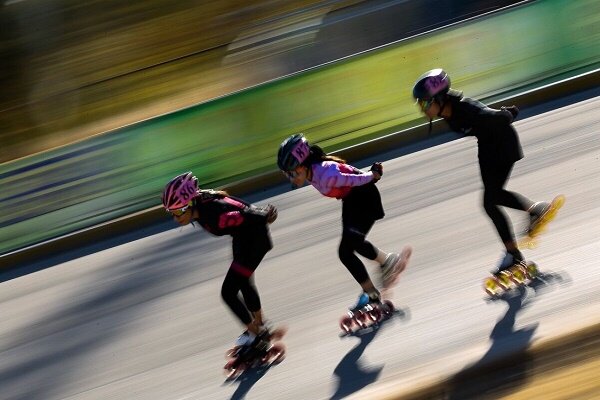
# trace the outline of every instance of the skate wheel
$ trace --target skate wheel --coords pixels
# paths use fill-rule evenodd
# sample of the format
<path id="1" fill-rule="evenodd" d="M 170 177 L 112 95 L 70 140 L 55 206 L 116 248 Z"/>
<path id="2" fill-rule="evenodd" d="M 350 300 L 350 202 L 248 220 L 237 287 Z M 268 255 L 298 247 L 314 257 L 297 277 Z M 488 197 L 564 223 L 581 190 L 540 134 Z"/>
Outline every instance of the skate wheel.
<path id="1" fill-rule="evenodd" d="M 276 343 L 268 350 L 267 354 L 263 360 L 263 364 L 271 365 L 278 364 L 284 360 L 285 356 L 285 346 L 280 343 Z"/>
<path id="2" fill-rule="evenodd" d="M 498 283 L 498 281 L 496 277 L 490 277 L 484 280 L 484 289 L 489 296 L 494 297 L 498 295 L 502 290 L 502 289 Z"/>
<path id="3" fill-rule="evenodd" d="M 500 287 L 504 290 L 506 290 L 510 289 L 512 281 L 512 277 L 510 272 L 508 271 L 501 271 L 497 276 L 497 282 Z"/>
<path id="4" fill-rule="evenodd" d="M 349 316 L 346 316 L 342 318 L 340 322 L 340 326 L 342 330 L 343 331 L 347 333 L 352 333 L 352 328 L 354 324 L 354 319 Z"/>
<path id="5" fill-rule="evenodd" d="M 225 358 L 231 358 L 235 357 L 238 351 L 240 346 L 236 346 L 226 351 L 225 356 Z"/>
<path id="6" fill-rule="evenodd" d="M 552 201 L 550 209 L 545 217 L 544 222 L 548 223 L 549 222 L 553 220 L 556 216 L 558 212 L 558 211 L 563 205 L 565 200 L 564 196 L 558 196 Z"/>
<path id="7" fill-rule="evenodd" d="M 553 209 L 558 210 L 563 206 L 566 200 L 566 198 L 563 194 L 556 196 L 553 200 L 551 204 Z"/>
<path id="8" fill-rule="evenodd" d="M 520 266 L 515 266 L 510 269 L 510 271 L 511 281 L 516 285 L 520 285 L 524 283 L 527 279 L 527 271 L 525 267 L 518 265 Z"/>
<path id="9" fill-rule="evenodd" d="M 387 316 L 391 315 L 394 311 L 395 309 L 395 307 L 391 301 L 387 300 L 385 300 L 382 304 L 382 306 L 381 307 L 384 315 Z"/>
<path id="10" fill-rule="evenodd" d="M 367 327 L 366 321 L 368 317 L 366 316 L 364 312 L 360 311 L 356 313 L 355 314 L 353 320 L 360 329 L 363 329 Z"/>
<path id="11" fill-rule="evenodd" d="M 382 318 L 382 311 L 378 308 L 374 308 L 374 309 L 370 311 L 367 314 L 370 322 L 375 323 L 379 322 Z"/>
<path id="12" fill-rule="evenodd" d="M 534 262 L 529 262 L 527 265 L 526 272 L 530 280 L 534 280 L 539 273 L 539 270 L 537 266 Z"/>
<path id="13" fill-rule="evenodd" d="M 234 359 L 227 362 L 224 367 L 224 370 L 226 377 L 227 380 L 234 380 L 242 374 L 246 368 L 246 365 L 243 363 L 238 364 L 240 365 L 235 366 L 236 360 Z"/>

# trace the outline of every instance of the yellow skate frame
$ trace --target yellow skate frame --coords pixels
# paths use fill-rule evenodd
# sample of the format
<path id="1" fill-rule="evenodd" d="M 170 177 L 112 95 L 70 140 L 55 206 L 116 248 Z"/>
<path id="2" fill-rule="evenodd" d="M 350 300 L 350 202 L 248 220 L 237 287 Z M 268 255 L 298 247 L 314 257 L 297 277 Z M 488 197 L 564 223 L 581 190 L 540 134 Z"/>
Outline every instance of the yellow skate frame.
<path id="1" fill-rule="evenodd" d="M 519 240 L 518 245 L 519 248 L 523 248 L 532 249 L 537 247 L 538 243 L 537 238 L 547 229 L 547 225 L 553 220 L 555 219 L 559 209 L 563 206 L 566 200 L 565 196 L 561 194 L 557 196 L 553 199 L 551 203 L 550 208 L 541 218 L 539 222 L 532 232 L 528 235 Z"/>

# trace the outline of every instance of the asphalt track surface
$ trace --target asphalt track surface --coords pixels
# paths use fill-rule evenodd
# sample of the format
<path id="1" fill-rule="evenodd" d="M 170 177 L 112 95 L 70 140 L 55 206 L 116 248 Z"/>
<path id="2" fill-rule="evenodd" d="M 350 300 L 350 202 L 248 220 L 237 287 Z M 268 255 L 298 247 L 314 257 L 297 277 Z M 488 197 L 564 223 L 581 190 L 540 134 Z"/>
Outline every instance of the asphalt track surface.
<path id="1" fill-rule="evenodd" d="M 302 399 L 381 398 L 445 378 L 535 344 L 595 323 L 600 312 L 600 275 L 596 272 L 600 250 L 597 222 L 600 217 L 600 142 L 597 136 L 600 126 L 598 89 L 593 94 L 524 111 L 515 125 L 520 132 L 526 158 L 517 163 L 508 187 L 533 199 L 549 199 L 564 192 L 567 202 L 536 248 L 525 252 L 546 273 L 544 281 L 502 300 L 485 302 L 481 282 L 502 254 L 500 244 L 482 208 L 475 139 L 468 138 L 383 153 L 377 158 L 384 161 L 385 174 L 379 184 L 387 215 L 376 224 L 368 238 L 379 247 L 391 251 L 410 243 L 414 248 L 413 260 L 397 285 L 392 300 L 404 311 L 374 331 L 358 337 L 339 338 L 338 321 L 360 290 L 337 258 L 341 203 L 322 197 L 311 186 L 292 191 L 276 189 L 272 198 L 262 194 L 253 200 L 259 204 L 274 203 L 279 209 L 279 219 L 271 226 L 275 247 L 257 271 L 256 278 L 267 317 L 274 323 L 288 326 L 286 360 L 262 374 L 248 374 L 243 381 L 223 385 L 224 353 L 242 329 L 220 301 L 220 286 L 230 261 L 229 239 L 212 237 L 194 226 L 171 229 L 22 274 L 3 275 L 0 287 L 0 382 L 1 398 L 18 400 L 87 399 Z M 517 231 L 524 227 L 526 216 L 509 210 Z M 364 167 L 374 160 L 365 160 L 357 165 Z M 375 266 L 369 263 L 369 270 L 376 276 Z"/>

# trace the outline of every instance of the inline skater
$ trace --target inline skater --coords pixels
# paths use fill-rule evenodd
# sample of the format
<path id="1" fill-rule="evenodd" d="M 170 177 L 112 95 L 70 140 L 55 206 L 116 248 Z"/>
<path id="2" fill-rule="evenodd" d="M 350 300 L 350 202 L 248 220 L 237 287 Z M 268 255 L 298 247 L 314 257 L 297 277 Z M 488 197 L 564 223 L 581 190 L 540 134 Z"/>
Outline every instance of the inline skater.
<path id="1" fill-rule="evenodd" d="M 342 236 L 337 253 L 341 261 L 361 287 L 362 291 L 356 304 L 352 309 L 359 309 L 369 303 L 381 303 L 381 294 L 372 281 L 363 263 L 355 253 L 380 264 L 381 284 L 384 289 L 392 285 L 398 275 L 406 266 L 412 250 L 410 247 L 405 247 L 401 254 L 384 252 L 365 239 L 367 235 L 376 221 L 384 217 L 384 212 L 379 191 L 374 184 L 382 178 L 383 168 L 381 163 L 374 163 L 368 172 L 364 172 L 348 164 L 340 158 L 327 154 L 318 146 L 309 144 L 303 134 L 295 134 L 283 141 L 278 152 L 278 167 L 288 178 L 294 186 L 299 187 L 308 182 L 318 190 L 323 196 L 342 199 Z"/>
<path id="2" fill-rule="evenodd" d="M 242 200 L 228 195 L 226 191 L 200 190 L 197 179 L 190 171 L 177 176 L 167 183 L 162 195 L 162 203 L 167 212 L 171 214 L 175 222 L 181 225 L 186 225 L 195 221 L 207 231 L 217 236 L 232 235 L 233 260 L 222 284 L 221 295 L 224 301 L 234 314 L 246 327 L 246 331 L 238 338 L 237 345 L 248 345 L 253 343 L 256 338 L 265 336 L 265 328 L 260 298 L 252 275 L 268 251 L 272 250 L 272 243 L 268 226 L 277 219 L 277 209 L 273 206 L 257 207 Z M 241 292 L 244 302 L 237 295 Z"/>
<path id="3" fill-rule="evenodd" d="M 524 157 L 518 135 L 512 124 L 519 112 L 516 106 L 503 107 L 499 110 L 490 108 L 475 99 L 464 97 L 462 92 L 452 89 L 449 75 L 443 69 L 432 69 L 418 78 L 413 88 L 413 95 L 421 110 L 430 119 L 430 130 L 433 118 L 442 118 L 452 130 L 467 136 L 475 136 L 478 141 L 478 153 L 480 172 L 484 187 L 483 204 L 485 211 L 493 223 L 505 247 L 504 256 L 492 272 L 495 276 L 517 264 L 525 266 L 524 256 L 518 248 L 512 227 L 506 214 L 499 206 L 521 210 L 529 213 L 529 223 L 528 234 L 534 231 L 544 215 L 550 208 L 550 203 L 543 201 L 534 202 L 522 195 L 505 189 L 508 180 L 515 162 Z"/>

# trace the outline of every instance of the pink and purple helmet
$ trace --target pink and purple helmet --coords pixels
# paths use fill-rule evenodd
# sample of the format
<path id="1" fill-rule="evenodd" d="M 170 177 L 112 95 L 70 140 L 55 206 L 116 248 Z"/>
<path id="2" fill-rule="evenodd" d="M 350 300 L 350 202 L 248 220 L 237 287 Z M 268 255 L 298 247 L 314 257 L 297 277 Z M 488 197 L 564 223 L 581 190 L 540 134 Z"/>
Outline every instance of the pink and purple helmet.
<path id="1" fill-rule="evenodd" d="M 199 189 L 197 179 L 190 171 L 177 176 L 168 182 L 162 194 L 162 202 L 165 209 L 169 211 L 180 209 L 186 207 L 193 198 L 196 197 Z"/>
<path id="2" fill-rule="evenodd" d="M 278 154 L 277 162 L 279 169 L 285 172 L 293 170 L 304 162 L 310 154 L 310 146 L 303 134 L 296 134 L 291 136 L 282 142 L 279 149 Z"/>
<path id="3" fill-rule="evenodd" d="M 435 99 L 436 97 L 445 95 L 449 91 L 451 82 L 448 74 L 442 69 L 434 69 L 425 73 L 418 78 L 413 88 L 413 97 L 417 100 L 428 100 Z"/>

